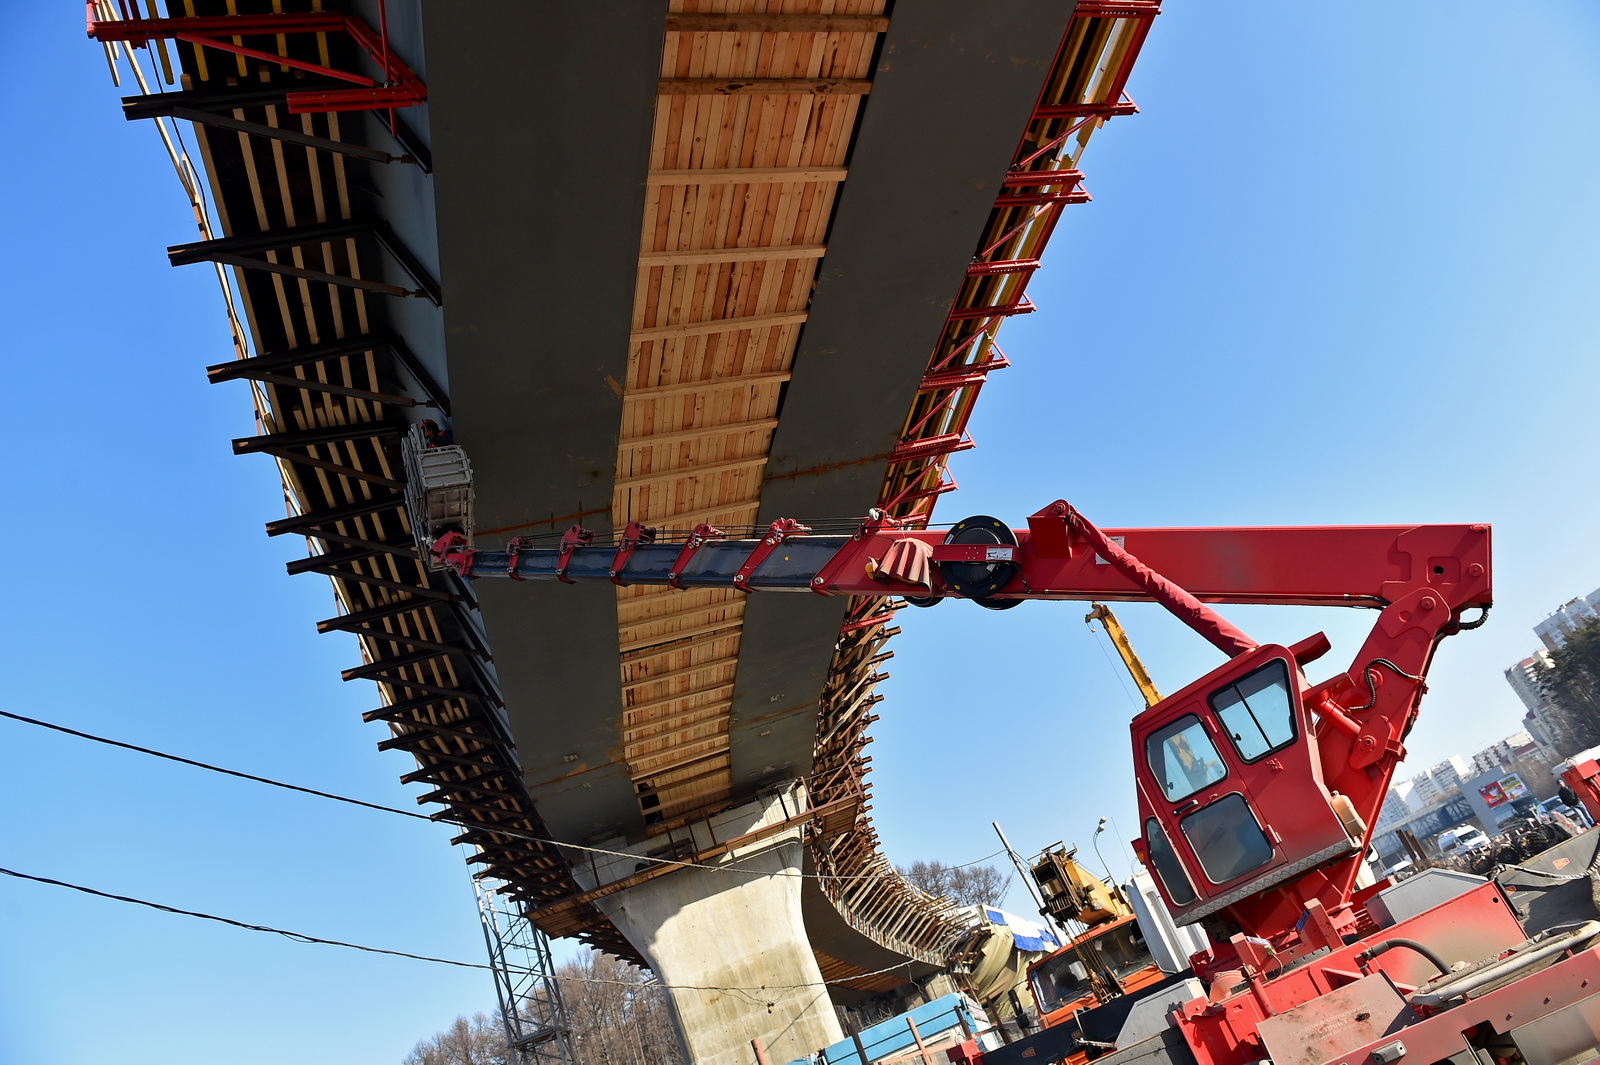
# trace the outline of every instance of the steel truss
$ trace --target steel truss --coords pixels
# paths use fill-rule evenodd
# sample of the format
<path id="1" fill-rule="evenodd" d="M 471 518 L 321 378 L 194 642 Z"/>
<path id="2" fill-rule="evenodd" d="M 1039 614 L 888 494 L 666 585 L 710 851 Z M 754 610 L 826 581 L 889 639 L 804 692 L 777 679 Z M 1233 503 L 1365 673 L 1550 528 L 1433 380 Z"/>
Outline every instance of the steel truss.
<path id="1" fill-rule="evenodd" d="M 498 1004 L 509 1050 L 518 1065 L 577 1065 L 564 1004 L 556 978 L 549 937 L 528 920 L 500 891 L 497 883 L 474 878 L 478 907 L 495 983 Z"/>

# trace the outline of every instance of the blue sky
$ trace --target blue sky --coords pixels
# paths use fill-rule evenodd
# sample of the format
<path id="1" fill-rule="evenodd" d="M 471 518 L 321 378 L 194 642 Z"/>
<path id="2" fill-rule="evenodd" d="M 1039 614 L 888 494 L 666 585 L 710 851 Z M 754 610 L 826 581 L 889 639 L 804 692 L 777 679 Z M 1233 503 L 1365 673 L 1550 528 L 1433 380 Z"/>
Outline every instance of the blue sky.
<path id="1" fill-rule="evenodd" d="M 1500 671 L 1536 646 L 1530 627 L 1564 600 L 1600 586 L 1595 478 L 1597 223 L 1590 196 L 1600 164 L 1600 14 L 1583 4 L 1420 3 L 1357 19 L 1320 5 L 1173 2 L 1158 21 L 1129 87 L 1143 111 L 1100 130 L 1082 161 L 1095 202 L 1069 210 L 1030 293 L 1042 310 L 1007 324 L 1001 343 L 1015 365 L 986 387 L 942 519 L 989 512 L 1013 521 L 1062 496 L 1103 525 L 1493 522 L 1498 604 L 1486 628 L 1445 641 L 1404 772 L 1474 750 L 1517 729 L 1521 711 Z M 211 273 L 166 266 L 165 246 L 195 238 L 190 216 L 151 128 L 122 120 L 97 47 L 82 40 L 80 6 L 12 5 L 0 20 L 13 47 L 0 114 L 11 163 L 0 174 L 10 435 L 13 560 L 4 626 L 10 711 L 379 802 L 406 805 L 403 755 L 375 751 L 382 729 L 359 721 L 376 690 L 336 676 L 359 658 L 351 638 L 314 635 L 313 622 L 336 612 L 327 583 L 282 572 L 299 545 L 260 531 L 283 507 L 269 462 L 231 457 L 228 440 L 252 431 L 244 386 L 207 386 L 202 368 L 229 353 Z M 0 823 L 0 866 L 244 920 L 415 952 L 479 961 L 483 952 L 464 864 L 446 829 L 294 796 L 2 721 L 12 813 Z M 295 943 L 0 879 L 0 1062 L 240 1062 L 396 1063 L 415 1041 L 493 1000 L 484 974 Z M 1135 830 L 1126 728 L 1136 702 L 1075 604 L 1033 604 L 999 615 L 958 603 L 904 617 L 874 743 L 875 816 L 891 858 L 966 861 L 994 851 L 993 819 L 1028 853 L 1059 838 L 1087 845 L 1098 817 L 1113 817 L 1122 840 Z M 1159 686 L 1171 691 L 1218 662 L 1215 651 L 1154 607 L 1118 609 Z M 1234 607 L 1227 614 L 1259 639 L 1291 640 L 1325 628 L 1346 661 L 1373 619 L 1371 613 Z"/>

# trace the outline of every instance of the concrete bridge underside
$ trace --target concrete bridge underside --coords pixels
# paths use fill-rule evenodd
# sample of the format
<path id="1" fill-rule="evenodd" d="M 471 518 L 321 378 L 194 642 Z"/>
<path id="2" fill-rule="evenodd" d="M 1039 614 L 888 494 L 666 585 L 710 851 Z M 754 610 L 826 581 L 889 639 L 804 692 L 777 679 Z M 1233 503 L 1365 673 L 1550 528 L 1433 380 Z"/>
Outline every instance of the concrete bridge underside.
<path id="1" fill-rule="evenodd" d="M 985 371 L 1004 362 L 992 340 L 1001 320 L 1026 307 L 1023 288 L 1062 205 L 1078 200 L 1075 163 L 1089 132 L 1125 106 L 1121 88 L 1148 25 L 1149 5 L 996 0 L 717 1 L 637 0 L 558 5 L 486 0 L 385 5 L 386 48 L 427 84 L 427 104 L 396 111 L 291 114 L 285 93 L 333 84 L 306 72 L 190 44 L 176 46 L 183 84 L 128 105 L 135 114 L 210 114 L 194 126 L 221 227 L 172 258 L 230 265 L 243 303 L 238 360 L 211 368 L 213 380 L 251 379 L 260 427 L 235 448 L 276 458 L 293 505 L 268 531 L 308 536 L 314 556 L 289 568 L 332 577 L 344 610 L 320 626 L 359 635 L 364 657 L 345 677 L 379 682 L 390 746 L 411 751 L 441 815 L 462 822 L 481 874 L 505 883 L 542 927 L 651 964 L 688 985 L 698 972 L 755 980 L 746 959 L 693 958 L 684 913 L 708 925 L 740 905 L 777 933 L 748 950 L 767 958 L 762 981 L 868 995 L 932 968 L 952 927 L 943 906 L 891 875 L 866 815 L 863 748 L 892 603 L 462 580 L 426 567 L 410 540 L 396 438 L 424 415 L 449 424 L 475 465 L 477 539 L 485 547 L 582 524 L 604 539 L 632 520 L 663 528 L 762 526 L 775 518 L 848 519 L 874 505 L 925 522 Z M 797 991 L 786 1006 L 702 1020 L 738 1045 L 759 1034 L 784 1061 L 838 1035 L 826 997 Z M 247 39 L 256 49 L 310 64 L 373 71 L 372 60 L 335 32 Z M 662 872 L 659 857 L 812 877 Z M 339 145 L 412 156 L 380 166 Z M 690 1044 L 699 1062 L 731 1052 L 715 1041 Z M 227 14 L 223 0 L 204 0 L 193 14 Z M 346 9 L 378 26 L 376 3 Z M 783 947 L 804 929 L 811 951 Z M 677 1001 L 686 1022 L 704 1003 Z"/>

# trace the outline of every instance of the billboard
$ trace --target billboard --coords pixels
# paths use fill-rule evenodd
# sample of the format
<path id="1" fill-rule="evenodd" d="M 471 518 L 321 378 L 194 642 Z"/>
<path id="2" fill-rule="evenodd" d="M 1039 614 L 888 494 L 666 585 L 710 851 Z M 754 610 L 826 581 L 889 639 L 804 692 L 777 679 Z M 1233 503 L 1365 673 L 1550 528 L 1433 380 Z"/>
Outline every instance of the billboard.
<path id="1" fill-rule="evenodd" d="M 1505 775 L 1478 787 L 1477 791 L 1487 807 L 1493 808 L 1528 797 L 1531 792 L 1518 775 L 1513 773 Z"/>

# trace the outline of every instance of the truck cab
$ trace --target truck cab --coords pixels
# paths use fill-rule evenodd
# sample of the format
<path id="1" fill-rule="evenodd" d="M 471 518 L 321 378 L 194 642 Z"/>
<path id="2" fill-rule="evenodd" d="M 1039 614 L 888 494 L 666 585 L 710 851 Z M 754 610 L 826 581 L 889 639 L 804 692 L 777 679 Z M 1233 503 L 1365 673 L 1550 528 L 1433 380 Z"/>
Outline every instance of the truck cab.
<path id="1" fill-rule="evenodd" d="M 1127 916 L 1092 929 L 1029 968 L 1029 984 L 1036 1003 L 1041 1026 L 1048 1027 L 1069 1022 L 1077 1012 L 1094 1006 L 1115 995 L 1134 992 L 1162 979 L 1165 975 L 1154 961 L 1136 917 Z"/>
<path id="2" fill-rule="evenodd" d="M 1470 853 L 1475 850 L 1488 848 L 1492 843 L 1480 829 L 1470 826 L 1462 826 L 1442 833 L 1437 841 L 1442 855 L 1447 858 Z"/>

